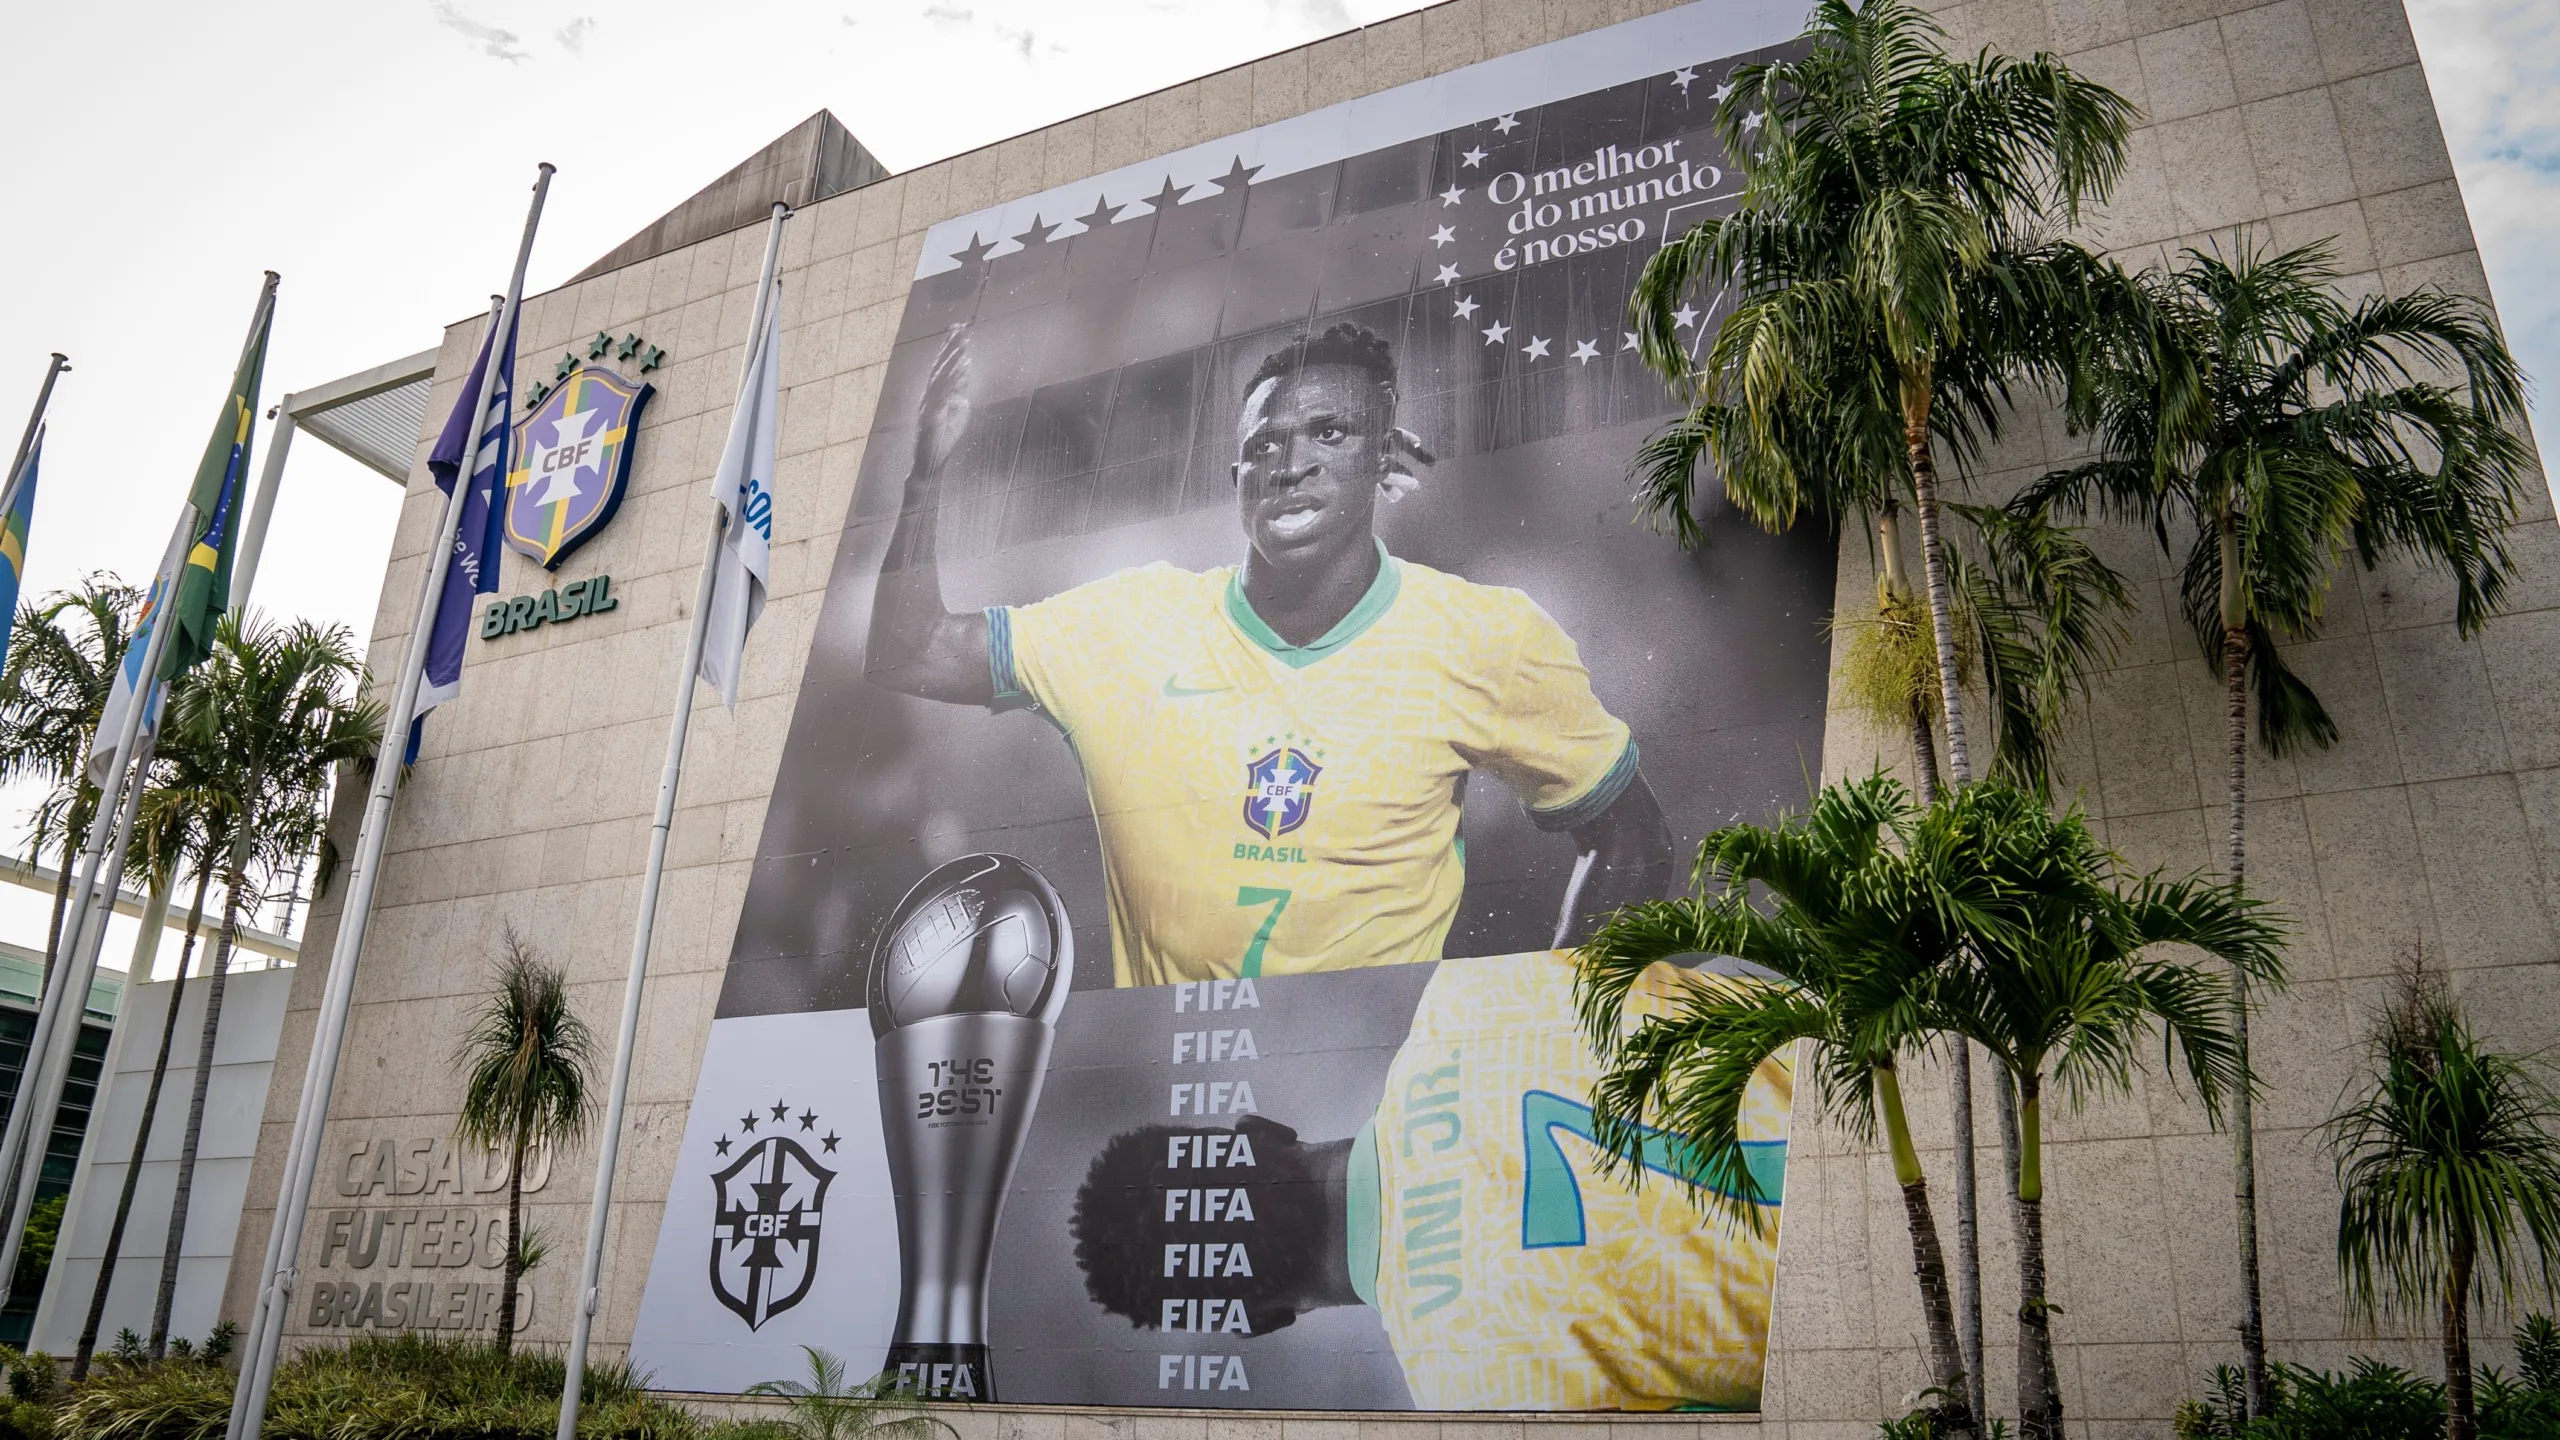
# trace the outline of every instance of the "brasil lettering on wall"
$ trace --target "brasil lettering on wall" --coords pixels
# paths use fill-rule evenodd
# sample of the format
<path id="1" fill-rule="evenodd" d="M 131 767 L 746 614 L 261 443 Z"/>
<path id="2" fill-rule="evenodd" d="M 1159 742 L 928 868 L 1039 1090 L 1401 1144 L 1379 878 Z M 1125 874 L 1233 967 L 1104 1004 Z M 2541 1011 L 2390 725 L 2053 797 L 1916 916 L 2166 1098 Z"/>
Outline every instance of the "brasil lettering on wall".
<path id="1" fill-rule="evenodd" d="M 554 623 L 607 612 L 618 607 L 618 599 L 611 595 L 611 578 L 608 574 L 546 590 L 538 596 L 521 596 L 493 601 L 484 612 L 479 631 L 481 639 L 488 640 Z"/>

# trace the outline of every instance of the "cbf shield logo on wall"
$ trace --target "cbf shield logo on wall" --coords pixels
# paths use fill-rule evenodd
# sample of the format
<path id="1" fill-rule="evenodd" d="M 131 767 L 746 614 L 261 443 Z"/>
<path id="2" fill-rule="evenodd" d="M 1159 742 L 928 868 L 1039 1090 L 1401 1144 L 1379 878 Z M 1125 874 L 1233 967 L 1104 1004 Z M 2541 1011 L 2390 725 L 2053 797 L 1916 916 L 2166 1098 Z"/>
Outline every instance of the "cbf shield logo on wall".
<path id="1" fill-rule="evenodd" d="M 640 414 L 654 387 L 600 367 L 580 364 L 519 426 L 514 453 L 517 462 L 508 475 L 504 528 L 507 545 L 547 568 L 556 568 L 576 547 L 602 529 L 612 517 L 625 491 Z"/>
<path id="2" fill-rule="evenodd" d="M 775 1134 L 752 1144 L 728 1167 L 712 1177 L 716 1197 L 708 1276 L 716 1297 L 754 1329 L 804 1300 L 815 1278 L 825 1195 L 835 1175 L 794 1139 Z M 777 1102 L 770 1117 L 754 1112 L 740 1122 L 750 1132 L 760 1120 L 780 1128 L 792 1122 L 788 1107 Z M 801 1116 L 802 1128 L 815 1131 L 816 1115 Z M 831 1150 L 838 1138 L 831 1129 L 820 1143 Z M 716 1148 L 725 1154 L 730 1141 L 724 1135 Z"/>

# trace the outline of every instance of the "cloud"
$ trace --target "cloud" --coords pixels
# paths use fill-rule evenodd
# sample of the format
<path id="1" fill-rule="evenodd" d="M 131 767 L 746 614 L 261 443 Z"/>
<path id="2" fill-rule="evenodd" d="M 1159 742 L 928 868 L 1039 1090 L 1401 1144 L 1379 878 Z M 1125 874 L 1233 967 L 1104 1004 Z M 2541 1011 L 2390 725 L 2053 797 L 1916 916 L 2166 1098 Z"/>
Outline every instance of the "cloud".
<path id="1" fill-rule="evenodd" d="M 516 64 L 529 57 L 527 52 L 521 48 L 520 37 L 511 31 L 481 23 L 465 15 L 449 0 L 433 0 L 431 8 L 438 23 L 480 44 L 485 55 Z"/>
<path id="2" fill-rule="evenodd" d="M 576 55 L 582 55 L 587 38 L 595 27 L 596 21 L 591 17 L 581 16 L 570 21 L 568 25 L 555 32 L 555 38 L 563 48 Z"/>
<path id="3" fill-rule="evenodd" d="M 966 26 L 974 19 L 974 12 L 968 9 L 940 4 L 926 6 L 923 12 L 924 17 L 944 26 Z"/>
<path id="4" fill-rule="evenodd" d="M 1270 10 L 1274 19 L 1284 24 L 1294 24 L 1325 35 L 1353 28 L 1358 24 L 1343 0 L 1269 0 Z"/>

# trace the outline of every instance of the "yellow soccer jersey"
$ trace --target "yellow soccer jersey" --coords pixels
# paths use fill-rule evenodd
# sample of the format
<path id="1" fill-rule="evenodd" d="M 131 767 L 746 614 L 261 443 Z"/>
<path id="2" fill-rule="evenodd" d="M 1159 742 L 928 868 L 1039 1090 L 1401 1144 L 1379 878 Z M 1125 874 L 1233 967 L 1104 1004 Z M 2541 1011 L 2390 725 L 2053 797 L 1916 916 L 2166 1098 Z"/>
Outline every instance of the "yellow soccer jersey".
<path id="1" fill-rule="evenodd" d="M 1598 1069 L 1574 1021 L 1571 960 L 1563 952 L 1445 961 L 1427 986 L 1373 1122 L 1355 1144 L 1350 1185 L 1351 1274 L 1381 1318 L 1420 1409 L 1754 1409 L 1759 1404 L 1777 1239 L 1774 1213 L 1760 1237 L 1725 1215 L 1699 1209 L 1670 1175 L 1650 1173 L 1641 1189 L 1598 1175 L 1587 1098 Z M 1746 1099 L 1743 1133 L 1762 1194 L 1780 1194 L 1792 1077 L 1783 1060 L 1765 1062 Z M 1690 979 L 1663 965 L 1639 987 L 1632 1009 L 1659 1013 Z"/>
<path id="2" fill-rule="evenodd" d="M 1255 616 L 1232 566 L 1196 573 L 1158 564 L 1115 574 L 1035 604 L 987 611 L 997 708 L 1037 708 L 1061 728 L 1081 763 L 1101 837 L 1118 982 L 1122 986 L 1438 960 L 1465 882 L 1457 835 L 1463 779 L 1477 767 L 1497 773 L 1547 829 L 1573 829 L 1608 808 L 1635 778 L 1637 758 L 1627 727 L 1599 705 L 1572 640 L 1521 591 L 1473 583 L 1389 556 L 1381 544 L 1379 577 L 1335 630 L 1306 647 L 1290 647 Z"/>

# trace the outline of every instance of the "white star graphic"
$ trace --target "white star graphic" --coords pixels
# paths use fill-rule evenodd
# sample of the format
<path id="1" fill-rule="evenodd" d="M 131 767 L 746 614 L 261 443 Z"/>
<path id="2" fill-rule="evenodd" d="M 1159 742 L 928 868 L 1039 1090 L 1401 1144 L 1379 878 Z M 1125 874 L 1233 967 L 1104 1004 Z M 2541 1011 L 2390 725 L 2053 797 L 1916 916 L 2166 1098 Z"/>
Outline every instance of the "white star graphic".
<path id="1" fill-rule="evenodd" d="M 1472 297 L 1463 297 L 1455 304 L 1453 318 L 1464 319 L 1470 318 L 1478 307 L 1478 303 L 1473 301 Z"/>
<path id="2" fill-rule="evenodd" d="M 1451 188 L 1443 192 L 1439 196 L 1444 208 L 1458 205 L 1462 198 L 1464 191 L 1462 187 L 1453 184 Z"/>
<path id="3" fill-rule="evenodd" d="M 1600 355 L 1595 341 L 1586 339 L 1577 343 L 1569 358 L 1574 358 L 1586 364 Z"/>
<path id="4" fill-rule="evenodd" d="M 1498 118 L 1494 126 L 1498 133 L 1507 135 L 1513 128 L 1518 128 L 1519 124 L 1514 114 L 1504 114 Z"/>
<path id="5" fill-rule="evenodd" d="M 1487 345 L 1500 344 L 1509 332 L 1510 327 L 1497 320 L 1495 324 L 1482 330 Z"/>
<path id="6" fill-rule="evenodd" d="M 1747 133 L 1758 129 L 1766 118 L 1765 112 L 1755 111 L 1745 116 L 1741 124 L 1741 129 Z"/>
<path id="7" fill-rule="evenodd" d="M 1694 325 L 1697 319 L 1697 313 L 1692 306 L 1685 304 L 1674 313 L 1675 327 L 1680 328 L 1686 328 Z"/>
<path id="8" fill-rule="evenodd" d="M 600 413 L 591 408 L 562 417 L 556 426 L 557 438 L 554 445 L 537 454 L 535 462 L 538 466 L 558 451 L 571 451 L 595 437 L 601 425 Z M 577 480 L 581 465 L 572 463 L 560 465 L 543 473 L 539 488 L 530 499 L 531 505 L 542 506 L 565 503 L 578 497 L 582 492 Z"/>
<path id="9" fill-rule="evenodd" d="M 1697 78 L 1694 66 L 1685 66 L 1673 72 L 1672 81 L 1686 94 L 1689 87 Z"/>
<path id="10" fill-rule="evenodd" d="M 1452 284 L 1460 277 L 1459 269 L 1456 265 L 1445 264 L 1438 266 L 1438 271 L 1434 283 L 1443 285 Z"/>
<path id="11" fill-rule="evenodd" d="M 1462 153 L 1461 158 L 1464 165 L 1471 168 L 1480 166 L 1488 153 L 1479 147 Z"/>
<path id="12" fill-rule="evenodd" d="M 1435 229 L 1429 238 L 1436 247 L 1442 247 L 1454 242 L 1454 231 L 1452 227 L 1444 225 Z"/>
<path id="13" fill-rule="evenodd" d="M 1529 343 L 1522 347 L 1526 356 L 1532 359 L 1547 358 L 1549 351 L 1549 342 L 1543 337 L 1533 337 Z"/>
<path id="14" fill-rule="evenodd" d="M 1717 87 L 1712 93 L 1711 97 L 1716 103 L 1720 104 L 1726 100 L 1733 94 L 1735 87 L 1729 79 Z"/>
<path id="15" fill-rule="evenodd" d="M 1623 336 L 1622 345 L 1618 348 L 1622 351 L 1633 350 L 1638 348 L 1639 341 L 1636 332 L 1622 332 Z"/>

